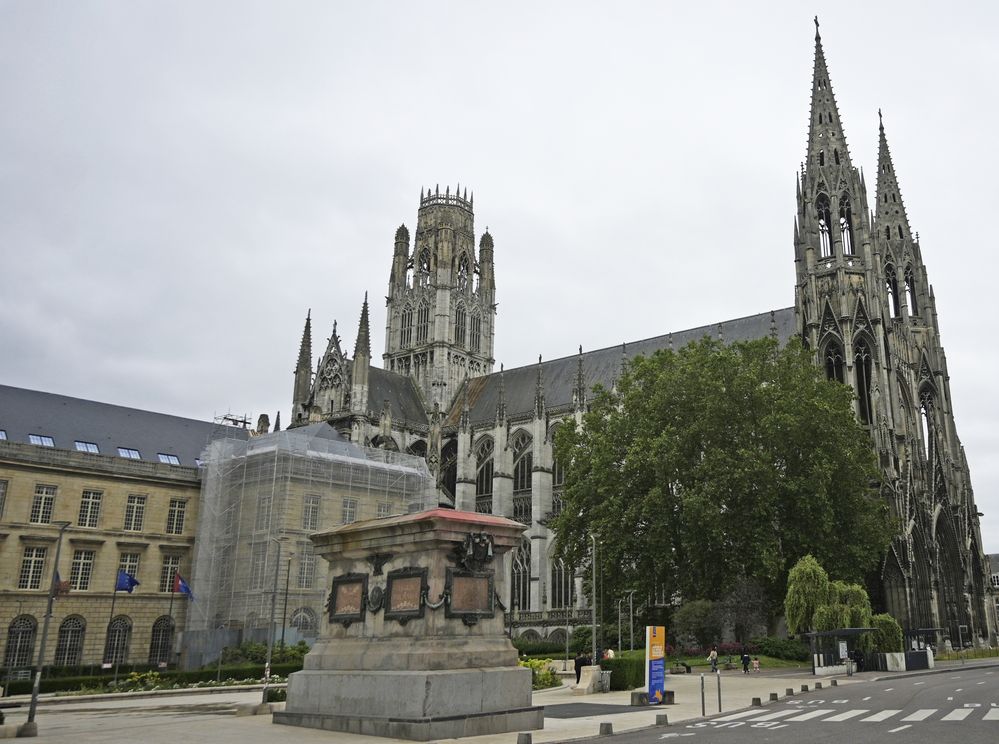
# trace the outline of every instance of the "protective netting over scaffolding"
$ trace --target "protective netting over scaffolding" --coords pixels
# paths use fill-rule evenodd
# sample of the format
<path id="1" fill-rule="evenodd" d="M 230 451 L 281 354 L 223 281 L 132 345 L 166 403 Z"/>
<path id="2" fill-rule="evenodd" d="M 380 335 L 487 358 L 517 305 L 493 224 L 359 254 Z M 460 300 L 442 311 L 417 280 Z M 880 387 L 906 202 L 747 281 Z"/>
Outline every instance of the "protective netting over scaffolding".
<path id="1" fill-rule="evenodd" d="M 316 634 L 324 596 L 326 565 L 314 555 L 308 535 L 346 523 L 423 510 L 438 505 L 434 482 L 423 458 L 349 443 L 327 424 L 320 423 L 240 440 L 227 438 L 211 441 L 202 456 L 203 474 L 192 583 L 196 598 L 189 615 L 185 646 L 204 663 L 217 653 L 216 635 L 231 642 L 234 630 L 243 639 L 266 639 L 272 594 L 276 601 L 275 623 L 279 636 L 293 642 Z"/>

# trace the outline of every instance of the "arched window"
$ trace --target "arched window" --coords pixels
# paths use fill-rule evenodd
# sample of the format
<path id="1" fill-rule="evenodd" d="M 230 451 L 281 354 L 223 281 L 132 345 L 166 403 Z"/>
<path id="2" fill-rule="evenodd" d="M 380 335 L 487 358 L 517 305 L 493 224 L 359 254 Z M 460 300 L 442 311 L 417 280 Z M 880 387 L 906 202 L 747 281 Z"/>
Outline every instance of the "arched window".
<path id="1" fill-rule="evenodd" d="M 836 381 L 841 383 L 845 383 L 844 368 L 844 361 L 842 348 L 838 343 L 833 341 L 827 344 L 825 351 L 825 362 L 827 379 Z"/>
<path id="2" fill-rule="evenodd" d="M 871 390 L 872 366 L 871 350 L 864 340 L 858 340 L 854 348 L 854 360 L 859 412 L 862 423 L 869 425 L 874 424 L 874 412 L 872 406 Z"/>
<path id="3" fill-rule="evenodd" d="M 417 344 L 423 343 L 427 341 L 429 328 L 429 307 L 425 302 L 421 302 L 417 311 L 416 340 Z"/>
<path id="4" fill-rule="evenodd" d="M 104 651 L 103 662 L 107 664 L 119 664 L 127 661 L 132 625 L 130 618 L 123 615 L 116 617 L 109 623 Z"/>
<path id="5" fill-rule="evenodd" d="M 290 625 L 295 628 L 303 635 L 314 635 L 318 629 L 318 619 L 316 613 L 311 609 L 306 607 L 302 607 L 295 610 L 291 615 Z"/>
<path id="6" fill-rule="evenodd" d="M 457 476 L 457 438 L 452 438 L 443 443 L 441 450 L 441 458 L 439 482 L 439 488 L 453 501 L 455 497 Z"/>
<path id="7" fill-rule="evenodd" d="M 825 159 L 824 150 L 820 150 L 819 153 L 819 165 L 823 167 L 825 163 Z"/>
<path id="8" fill-rule="evenodd" d="M 476 450 L 477 471 L 476 476 L 476 496 L 475 511 L 481 513 L 492 513 L 493 476 L 494 468 L 494 461 L 493 457 L 494 443 L 491 438 L 486 437 L 481 440 Z"/>
<path id="9" fill-rule="evenodd" d="M 574 571 L 565 565 L 563 561 L 559 560 L 552 563 L 551 576 L 551 608 L 556 609 L 565 609 L 572 608 L 575 603 L 575 592 Z"/>
<path id="10" fill-rule="evenodd" d="M 923 453 L 926 459 L 930 460 L 932 449 L 932 443 L 934 430 L 933 423 L 934 397 L 932 391 L 928 389 L 923 389 L 920 394 L 920 424 L 923 447 Z"/>
<path id="11" fill-rule="evenodd" d="M 37 622 L 32 615 L 19 615 L 11 623 L 8 630 L 6 649 L 4 657 L 4 667 L 9 670 L 31 666 L 37 629 Z"/>
<path id="12" fill-rule="evenodd" d="M 840 165 L 840 160 L 838 152 L 838 149 L 834 149 L 834 161 L 836 165 Z"/>
<path id="13" fill-rule="evenodd" d="M 172 654 L 174 623 L 173 618 L 165 615 L 158 618 L 153 624 L 150 644 L 148 661 L 151 666 L 169 662 Z"/>
<path id="14" fill-rule="evenodd" d="M 84 619 L 78 615 L 72 615 L 63 620 L 59 627 L 54 660 L 55 666 L 77 666 L 81 663 L 83 643 L 86 625 Z"/>
<path id="15" fill-rule="evenodd" d="M 557 454 L 553 449 L 552 480 L 552 487 L 553 491 L 552 498 L 552 517 L 558 516 L 561 512 L 563 504 L 562 494 L 565 480 L 565 471 L 557 456 Z"/>
<path id="16" fill-rule="evenodd" d="M 532 438 L 521 429 L 513 438 L 514 461 L 513 472 L 513 494 L 514 510 L 513 519 L 524 524 L 531 524 L 532 518 L 532 477 L 533 463 Z"/>
<path id="17" fill-rule="evenodd" d="M 401 347 L 405 348 L 412 345 L 413 331 L 413 310 L 411 306 L 407 306 L 403 309 L 401 321 L 401 336 L 400 343 Z"/>
<path id="18" fill-rule="evenodd" d="M 848 193 L 843 192 L 840 197 L 839 204 L 840 208 L 839 221 L 843 251 L 844 255 L 854 255 L 852 221 L 850 197 Z"/>
<path id="19" fill-rule="evenodd" d="M 430 281 L 431 267 L 431 257 L 429 249 L 425 248 L 419 254 L 417 266 L 417 280 L 419 285 L 424 286 L 429 285 Z"/>
<path id="20" fill-rule="evenodd" d="M 886 226 L 885 230 L 885 234 L 886 240 L 890 241 L 891 239 L 891 235 L 890 226 Z"/>
<path id="21" fill-rule="evenodd" d="M 520 611 L 530 611 L 531 545 L 530 540 L 522 540 L 518 549 L 514 556 L 512 568 L 511 596 L 513 607 Z"/>
<path id="22" fill-rule="evenodd" d="M 900 240 L 903 239 L 903 230 L 901 225 L 897 226 L 898 237 Z"/>
<path id="23" fill-rule="evenodd" d="M 470 340 L 469 347 L 472 352 L 479 352 L 481 348 L 481 317 L 474 311 L 470 318 Z"/>
<path id="24" fill-rule="evenodd" d="M 908 305 L 909 316 L 914 316 L 918 314 L 914 276 L 911 266 L 907 266 L 904 272 L 904 286 L 906 298 Z"/>
<path id="25" fill-rule="evenodd" d="M 820 193 L 816 200 L 816 211 L 818 220 L 820 251 L 820 257 L 824 258 L 832 256 L 832 248 L 830 232 L 831 219 L 829 198 L 825 193 Z"/>
<path id="26" fill-rule="evenodd" d="M 454 337 L 456 345 L 461 346 L 465 346 L 466 338 L 466 312 L 463 305 L 458 305 L 455 311 L 455 322 Z"/>
<path id="27" fill-rule="evenodd" d="M 898 289 L 898 284 L 896 272 L 893 265 L 887 264 L 885 267 L 885 281 L 887 294 L 889 314 L 891 318 L 897 318 L 900 314 L 900 301 Z"/>
<path id="28" fill-rule="evenodd" d="M 462 254 L 458 262 L 457 285 L 459 291 L 464 292 L 467 290 L 469 283 L 469 262 L 467 254 Z"/>

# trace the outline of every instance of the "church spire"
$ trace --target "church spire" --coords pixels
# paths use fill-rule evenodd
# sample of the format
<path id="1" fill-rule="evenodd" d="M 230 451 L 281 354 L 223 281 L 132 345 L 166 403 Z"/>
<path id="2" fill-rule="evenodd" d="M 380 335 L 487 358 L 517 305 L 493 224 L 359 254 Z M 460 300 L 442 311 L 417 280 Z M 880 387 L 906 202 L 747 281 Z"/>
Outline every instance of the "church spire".
<path id="1" fill-rule="evenodd" d="M 818 20 L 816 16 L 815 54 L 812 87 L 807 159 L 808 166 L 834 166 L 841 165 L 850 166 L 850 160 L 845 136 L 828 72 L 820 34 Z"/>
<path id="2" fill-rule="evenodd" d="M 304 422 L 307 418 L 312 394 L 312 361 L 311 308 L 307 314 L 300 347 L 297 364 L 294 373 L 293 408 L 293 422 L 298 423 Z"/>
<path id="3" fill-rule="evenodd" d="M 876 224 L 883 237 L 893 240 L 910 238 L 911 234 L 906 212 L 899 187 L 884 129 L 881 112 L 879 108 L 879 139 L 878 170 L 876 186 Z"/>
<path id="4" fill-rule="evenodd" d="M 354 352 L 355 358 L 362 355 L 370 360 L 371 353 L 370 346 L 369 316 L 368 305 L 368 294 L 365 292 L 361 315 L 359 325 L 358 335 L 356 340 Z"/>
<path id="5" fill-rule="evenodd" d="M 351 405 L 354 411 L 365 415 L 368 410 L 369 387 L 368 382 L 371 358 L 367 292 L 365 292 L 355 346 L 352 373 Z"/>
<path id="6" fill-rule="evenodd" d="M 312 354 L 311 347 L 311 308 L 307 313 L 307 317 L 303 331 L 298 359 L 297 369 L 305 368 L 311 370 L 311 358 Z"/>
<path id="7" fill-rule="evenodd" d="M 586 397 L 586 389 L 583 362 L 583 352 L 581 344 L 578 352 L 576 377 L 573 389 L 573 400 L 574 408 L 577 412 L 581 412 L 585 409 Z"/>

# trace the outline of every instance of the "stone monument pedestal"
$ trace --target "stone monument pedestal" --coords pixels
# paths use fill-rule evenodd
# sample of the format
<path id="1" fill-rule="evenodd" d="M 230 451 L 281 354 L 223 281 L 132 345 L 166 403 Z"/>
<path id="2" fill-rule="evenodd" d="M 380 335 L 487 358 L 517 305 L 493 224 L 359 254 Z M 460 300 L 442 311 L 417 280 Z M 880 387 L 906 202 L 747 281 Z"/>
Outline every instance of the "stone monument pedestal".
<path id="1" fill-rule="evenodd" d="M 525 526 L 502 517 L 436 508 L 426 512 L 346 525 L 312 537 L 317 553 L 331 563 L 332 586 L 319 640 L 305 659 L 304 669 L 289 676 L 286 710 L 274 714 L 274 723 L 422 741 L 543 728 L 543 708 L 531 705 L 531 671 L 517 665 L 517 653 L 504 633 L 503 608 L 497 592 L 497 557 L 518 544 Z"/>

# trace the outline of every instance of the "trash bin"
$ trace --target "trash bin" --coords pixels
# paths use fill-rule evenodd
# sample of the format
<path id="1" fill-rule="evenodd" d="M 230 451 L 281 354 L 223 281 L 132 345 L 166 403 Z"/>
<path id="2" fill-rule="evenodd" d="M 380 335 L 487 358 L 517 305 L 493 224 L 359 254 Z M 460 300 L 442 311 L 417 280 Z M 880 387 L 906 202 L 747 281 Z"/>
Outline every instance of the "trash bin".
<path id="1" fill-rule="evenodd" d="M 611 677 L 612 673 L 611 671 L 601 670 L 599 681 L 599 690 L 602 692 L 610 692 Z"/>
<path id="2" fill-rule="evenodd" d="M 845 663 L 847 675 L 848 677 L 852 677 L 854 673 L 855 662 L 850 659 L 846 659 Z"/>

